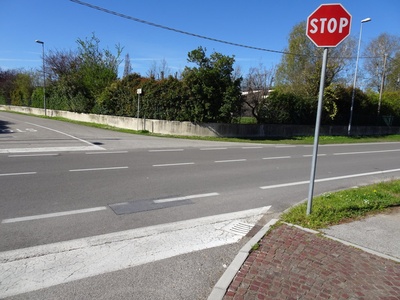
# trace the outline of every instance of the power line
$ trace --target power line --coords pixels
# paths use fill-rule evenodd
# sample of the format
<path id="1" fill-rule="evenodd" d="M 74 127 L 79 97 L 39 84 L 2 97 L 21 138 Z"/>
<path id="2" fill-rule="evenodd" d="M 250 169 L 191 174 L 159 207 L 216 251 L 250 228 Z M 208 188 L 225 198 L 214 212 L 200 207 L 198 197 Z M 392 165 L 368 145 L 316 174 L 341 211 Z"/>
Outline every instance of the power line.
<path id="1" fill-rule="evenodd" d="M 306 56 L 301 54 L 296 54 L 288 52 L 268 49 L 259 47 L 252 46 L 231 42 L 214 38 L 209 37 L 181 30 L 158 24 L 137 18 L 120 13 L 98 6 L 78 0 L 69 0 L 72 2 L 94 9 L 110 14 L 123 18 L 155 27 L 191 36 L 216 42 L 244 48 L 267 52 L 283 54 L 302 56 Z"/>

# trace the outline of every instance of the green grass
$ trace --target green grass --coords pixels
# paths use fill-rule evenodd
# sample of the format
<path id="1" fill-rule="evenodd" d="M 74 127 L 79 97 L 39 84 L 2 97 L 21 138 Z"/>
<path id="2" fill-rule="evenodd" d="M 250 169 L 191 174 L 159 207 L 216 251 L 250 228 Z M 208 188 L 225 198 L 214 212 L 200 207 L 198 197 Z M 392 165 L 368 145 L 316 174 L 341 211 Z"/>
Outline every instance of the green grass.
<path id="1" fill-rule="evenodd" d="M 306 216 L 307 203 L 303 203 L 292 208 L 281 216 L 282 221 L 314 229 L 325 228 L 333 225 L 358 219 L 368 215 L 380 212 L 387 208 L 400 205 L 400 179 L 387 182 L 383 182 L 358 188 L 331 193 L 325 193 L 313 199 L 312 211 L 310 215 Z"/>

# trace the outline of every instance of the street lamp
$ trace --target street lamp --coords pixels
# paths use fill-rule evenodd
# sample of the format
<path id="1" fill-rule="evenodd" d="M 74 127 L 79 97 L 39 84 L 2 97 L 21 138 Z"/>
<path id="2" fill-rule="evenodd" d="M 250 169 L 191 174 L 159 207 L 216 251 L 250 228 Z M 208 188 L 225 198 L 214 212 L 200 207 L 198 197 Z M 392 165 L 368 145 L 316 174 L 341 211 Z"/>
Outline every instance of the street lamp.
<path id="1" fill-rule="evenodd" d="M 358 46 L 357 54 L 355 71 L 353 85 L 352 96 L 351 101 L 350 116 L 348 128 L 348 135 L 350 135 L 351 131 L 351 127 L 353 115 L 354 103 L 355 93 L 357 76 L 358 66 L 359 57 L 361 40 L 362 32 L 362 27 L 363 23 L 365 23 L 371 21 L 371 18 L 366 18 L 362 20 L 361 19 L 361 23 L 360 32 Z"/>
<path id="2" fill-rule="evenodd" d="M 44 112 L 45 116 L 47 115 L 46 108 L 46 104 L 45 87 L 46 83 L 45 76 L 45 65 L 44 48 L 44 42 L 39 40 L 35 40 L 35 42 L 41 44 L 42 46 L 42 52 L 43 70 L 43 100 Z"/>

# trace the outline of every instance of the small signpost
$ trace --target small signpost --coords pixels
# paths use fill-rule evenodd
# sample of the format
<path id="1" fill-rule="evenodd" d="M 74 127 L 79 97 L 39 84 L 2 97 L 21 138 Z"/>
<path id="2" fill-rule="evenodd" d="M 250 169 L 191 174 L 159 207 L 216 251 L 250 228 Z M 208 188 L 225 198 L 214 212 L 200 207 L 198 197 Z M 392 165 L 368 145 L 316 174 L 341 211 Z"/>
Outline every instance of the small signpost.
<path id="1" fill-rule="evenodd" d="M 314 188 L 315 174 L 318 150 L 319 134 L 324 90 L 326 69 L 328 54 L 328 48 L 337 46 L 350 34 L 351 24 L 351 16 L 341 4 L 321 4 L 307 19 L 306 36 L 318 47 L 322 47 L 324 48 L 320 82 L 317 113 L 315 129 L 312 163 L 309 188 L 307 208 L 307 216 L 312 212 L 312 201 Z"/>

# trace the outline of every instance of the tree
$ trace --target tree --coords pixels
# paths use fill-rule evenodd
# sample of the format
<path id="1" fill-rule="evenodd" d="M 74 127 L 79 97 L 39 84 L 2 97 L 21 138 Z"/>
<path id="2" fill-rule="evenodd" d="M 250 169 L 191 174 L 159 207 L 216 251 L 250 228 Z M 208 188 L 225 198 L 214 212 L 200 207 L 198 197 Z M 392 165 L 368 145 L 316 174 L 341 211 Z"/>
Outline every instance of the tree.
<path id="1" fill-rule="evenodd" d="M 388 59 L 388 63 L 390 67 L 387 72 L 386 80 L 386 91 L 394 92 L 395 91 L 400 92 L 400 51 L 398 51 L 395 55 L 393 59 Z"/>
<path id="2" fill-rule="evenodd" d="M 20 73 L 16 76 L 13 89 L 11 92 L 11 104 L 14 105 L 26 106 L 30 106 L 30 103 L 31 95 L 33 91 L 33 82 L 31 74 L 24 72 L 26 73 Z"/>
<path id="3" fill-rule="evenodd" d="M 115 55 L 108 49 L 104 50 L 99 48 L 100 40 L 93 34 L 91 38 L 81 39 L 77 40 L 78 47 L 77 51 L 50 51 L 45 60 L 47 65 L 46 70 L 49 70 L 49 101 L 54 105 L 53 108 L 57 109 L 66 108 L 73 111 L 80 112 L 91 112 L 95 105 L 97 100 L 104 90 L 116 80 L 118 76 L 118 67 L 120 63 L 119 57 L 122 51 L 121 47 L 117 45 Z"/>
<path id="4" fill-rule="evenodd" d="M 384 76 L 384 73 L 392 73 L 396 68 L 396 64 L 394 64 L 392 58 L 398 56 L 398 52 L 400 51 L 400 38 L 396 36 L 390 35 L 386 33 L 383 33 L 369 43 L 364 52 L 365 59 L 364 68 L 369 74 L 368 86 L 379 93 L 382 80 L 382 76 Z M 386 57 L 386 66 L 385 63 L 385 55 Z M 397 64 L 397 70 L 399 67 Z"/>
<path id="5" fill-rule="evenodd" d="M 321 70 L 322 66 L 322 48 L 317 48 L 306 35 L 306 22 L 304 21 L 294 26 L 289 36 L 289 44 L 285 51 L 288 54 L 284 54 L 280 63 L 278 66 L 276 76 L 276 85 L 284 86 L 287 91 L 307 96 L 314 96 L 318 95 Z M 330 49 L 326 72 L 325 86 L 329 86 L 332 83 L 341 80 L 341 76 L 345 76 L 347 69 L 349 66 L 348 61 L 354 52 L 355 48 L 354 39 L 348 38 L 337 47 Z"/>
<path id="6" fill-rule="evenodd" d="M 268 96 L 270 91 L 271 90 L 275 72 L 274 68 L 267 70 L 262 64 L 257 68 L 254 67 L 249 69 L 249 73 L 247 75 L 244 79 L 242 88 L 245 93 L 244 97 L 244 101 L 251 110 L 251 114 L 257 119 L 257 123 L 261 123 L 265 122 L 265 108 L 268 100 Z"/>
<path id="7" fill-rule="evenodd" d="M 129 54 L 128 52 L 125 56 L 124 65 L 124 70 L 123 77 L 125 77 L 132 73 L 132 68 L 130 60 Z"/>
<path id="8" fill-rule="evenodd" d="M 171 71 L 166 60 L 164 59 L 162 59 L 159 64 L 155 61 L 154 60 L 150 68 L 147 72 L 147 76 L 150 78 L 159 79 L 163 80 L 164 79 L 171 75 Z"/>
<path id="9" fill-rule="evenodd" d="M 240 87 L 242 78 L 233 78 L 233 71 L 234 57 L 226 56 L 220 53 L 216 52 L 207 57 L 205 48 L 200 47 L 188 53 L 188 62 L 196 64 L 198 67 L 185 67 L 182 76 L 183 83 L 188 97 L 185 109 L 191 113 L 190 117 L 190 121 L 201 122 L 230 122 L 233 116 L 239 115 L 242 103 L 241 91 Z"/>
<path id="10" fill-rule="evenodd" d="M 19 72 L 16 70 L 2 70 L 0 67 L 0 103 L 3 104 L 8 104 L 8 106 L 11 102 L 11 95 L 12 91 L 14 88 L 15 81 L 17 76 Z"/>

